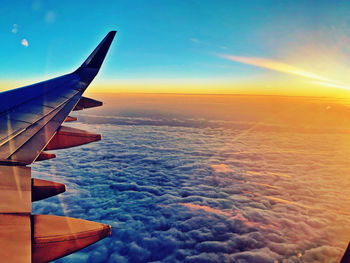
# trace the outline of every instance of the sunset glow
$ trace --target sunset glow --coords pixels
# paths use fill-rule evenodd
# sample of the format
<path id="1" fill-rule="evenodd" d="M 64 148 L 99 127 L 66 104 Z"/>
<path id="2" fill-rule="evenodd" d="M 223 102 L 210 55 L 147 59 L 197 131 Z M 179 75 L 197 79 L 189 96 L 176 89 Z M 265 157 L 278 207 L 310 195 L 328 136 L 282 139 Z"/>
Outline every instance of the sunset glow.
<path id="1" fill-rule="evenodd" d="M 0 57 L 7 62 L 0 65 L 1 76 L 0 91 L 23 86 L 74 71 L 92 50 L 94 46 L 108 30 L 118 30 L 116 41 L 98 77 L 90 88 L 88 92 L 114 93 L 233 94 L 281 95 L 293 96 L 350 97 L 350 78 L 348 77 L 350 70 L 349 40 L 346 15 L 326 12 L 335 8 L 322 4 L 317 12 L 310 14 L 309 10 L 313 10 L 312 3 L 294 3 L 298 16 L 287 7 L 275 6 L 272 12 L 270 4 L 262 4 L 259 10 L 258 21 L 254 3 L 243 4 L 245 12 L 239 12 L 235 6 L 227 3 L 223 9 L 208 3 L 203 3 L 203 8 L 198 14 L 198 20 L 192 17 L 198 9 L 188 3 L 174 4 L 163 3 L 149 11 L 146 3 L 139 8 L 156 19 L 152 20 L 142 12 L 132 12 L 134 7 L 127 3 L 128 9 L 120 3 L 109 2 L 96 5 L 105 12 L 92 13 L 94 24 L 91 19 L 76 21 L 74 9 L 80 8 L 82 13 L 87 13 L 96 6 L 89 2 L 83 7 L 75 3 L 70 7 L 61 2 L 54 8 L 46 4 L 29 4 L 10 9 L 10 4 L 4 4 L 2 51 Z M 116 17 L 114 10 L 130 10 Z M 193 12 L 189 12 L 184 16 L 183 11 L 193 8 Z M 209 20 L 203 19 L 209 15 L 212 16 Z M 106 10 L 104 5 L 109 5 L 110 9 Z M 166 14 L 170 19 L 161 18 Z M 61 28 L 71 28 L 68 32 Z M 205 10 L 212 10 L 207 15 Z M 329 21 L 324 24 L 319 21 Z M 346 10 L 345 6 L 339 10 Z M 104 21 L 107 16 L 109 22 Z M 31 21 L 30 28 L 27 21 Z M 225 21 L 224 28 L 221 21 Z"/>
<path id="2" fill-rule="evenodd" d="M 343 83 L 339 81 L 324 77 L 314 73 L 308 72 L 308 71 L 298 67 L 278 61 L 267 58 L 237 56 L 233 55 L 221 54 L 220 57 L 231 61 L 237 62 L 254 66 L 271 70 L 296 76 L 302 77 L 308 79 L 312 79 L 311 83 L 322 86 L 326 87 L 344 89 L 349 90 L 350 86 Z M 317 93 L 317 91 L 314 92 Z"/>
<path id="3" fill-rule="evenodd" d="M 294 75 L 317 80 L 322 81 L 331 81 L 330 79 L 311 73 L 297 67 L 284 63 L 270 59 L 266 58 L 250 57 L 246 57 L 230 55 L 227 55 L 223 54 L 225 55 L 220 55 L 220 57 L 233 61 L 251 65 L 268 69 Z"/>

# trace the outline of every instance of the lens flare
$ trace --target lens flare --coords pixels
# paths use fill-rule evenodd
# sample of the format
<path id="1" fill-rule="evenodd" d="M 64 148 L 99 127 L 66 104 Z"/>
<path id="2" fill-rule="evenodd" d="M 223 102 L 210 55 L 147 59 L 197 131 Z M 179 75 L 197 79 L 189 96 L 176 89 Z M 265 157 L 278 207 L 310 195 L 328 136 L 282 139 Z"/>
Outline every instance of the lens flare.
<path id="1" fill-rule="evenodd" d="M 332 82 L 315 81 L 312 81 L 312 83 L 320 85 L 325 87 L 338 88 L 350 90 L 350 86 L 345 85 Z"/>
<path id="2" fill-rule="evenodd" d="M 222 54 L 219 56 L 225 59 L 242 63 L 255 66 L 272 70 L 289 74 L 291 74 L 304 77 L 306 78 L 310 78 L 316 80 L 330 82 L 338 82 L 327 78 L 311 73 L 297 67 L 284 63 L 270 59 L 266 58 L 252 57 L 246 57 L 230 55 Z"/>

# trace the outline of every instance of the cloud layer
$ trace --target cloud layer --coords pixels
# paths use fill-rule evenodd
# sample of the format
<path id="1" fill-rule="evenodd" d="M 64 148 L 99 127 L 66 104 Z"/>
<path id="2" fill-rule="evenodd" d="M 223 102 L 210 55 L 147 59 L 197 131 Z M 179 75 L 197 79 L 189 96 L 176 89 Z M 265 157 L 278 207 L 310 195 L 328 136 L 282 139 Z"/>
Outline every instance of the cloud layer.
<path id="1" fill-rule="evenodd" d="M 350 238 L 348 226 L 350 222 L 349 176 L 350 141 L 347 134 L 276 131 L 254 129 L 235 139 L 242 131 L 227 127 L 164 125 L 116 125 L 112 124 L 94 125 L 76 122 L 76 127 L 103 134 L 102 141 L 79 147 L 55 152 L 58 158 L 33 165 L 33 176 L 65 183 L 69 189 L 65 194 L 32 204 L 34 213 L 63 215 L 107 223 L 113 226 L 112 236 L 82 251 L 61 259 L 56 262 L 268 262 L 287 260 L 283 262 L 337 262 Z"/>

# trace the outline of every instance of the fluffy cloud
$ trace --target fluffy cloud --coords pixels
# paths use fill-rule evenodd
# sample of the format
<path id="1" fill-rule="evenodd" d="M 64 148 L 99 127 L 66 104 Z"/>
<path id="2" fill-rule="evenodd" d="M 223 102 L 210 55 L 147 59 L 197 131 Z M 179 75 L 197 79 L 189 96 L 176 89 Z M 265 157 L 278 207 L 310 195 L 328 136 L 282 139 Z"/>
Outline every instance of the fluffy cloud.
<path id="1" fill-rule="evenodd" d="M 69 191 L 56 197 L 33 203 L 33 213 L 64 215 L 107 223 L 113 226 L 112 236 L 77 253 L 56 262 L 266 262 L 281 260 L 288 262 L 336 262 L 347 244 L 350 234 L 346 226 L 350 223 L 349 203 L 348 197 L 350 186 L 345 174 L 350 174 L 348 165 L 350 147 L 339 150 L 340 144 L 348 139 L 348 134 L 338 134 L 306 133 L 253 131 L 238 140 L 234 140 L 238 130 L 181 125 L 172 125 L 122 125 L 106 124 L 102 126 L 77 122 L 76 127 L 103 134 L 102 141 L 75 148 L 57 151 L 57 159 L 33 164 L 33 176 L 66 183 Z"/>

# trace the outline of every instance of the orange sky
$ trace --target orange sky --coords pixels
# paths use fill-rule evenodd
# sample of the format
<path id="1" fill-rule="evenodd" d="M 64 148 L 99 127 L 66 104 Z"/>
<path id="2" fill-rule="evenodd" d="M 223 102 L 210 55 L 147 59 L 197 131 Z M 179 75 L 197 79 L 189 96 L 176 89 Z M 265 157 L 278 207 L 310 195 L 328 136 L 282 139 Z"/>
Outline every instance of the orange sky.
<path id="1" fill-rule="evenodd" d="M 282 79 L 273 82 L 263 79 L 256 83 L 243 82 L 232 83 L 221 81 L 210 80 L 206 81 L 182 80 L 169 80 L 159 81 L 147 80 L 135 82 L 136 81 L 118 81 L 115 83 L 109 83 L 96 81 L 91 84 L 86 93 L 112 93 L 116 94 L 121 93 L 142 93 L 157 94 L 161 93 L 184 94 L 243 94 L 266 95 L 304 96 L 350 98 L 350 90 L 346 89 L 335 83 L 329 83 L 323 82 L 320 84 L 315 81 L 307 81 L 297 80 L 286 82 Z M 24 80 L 22 81 L 0 82 L 0 91 L 3 91 L 31 84 L 41 80 Z"/>

